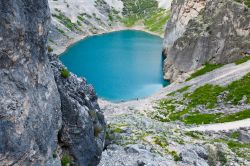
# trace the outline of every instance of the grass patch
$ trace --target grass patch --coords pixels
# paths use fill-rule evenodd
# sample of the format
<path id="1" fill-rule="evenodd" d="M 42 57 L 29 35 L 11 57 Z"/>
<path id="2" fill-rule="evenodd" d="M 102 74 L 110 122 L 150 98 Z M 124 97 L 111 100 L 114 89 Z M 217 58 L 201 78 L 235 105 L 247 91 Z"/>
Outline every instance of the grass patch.
<path id="1" fill-rule="evenodd" d="M 168 95 L 168 96 L 172 96 L 176 94 L 177 93 L 182 93 L 186 91 L 190 88 L 190 86 L 186 86 L 182 88 L 169 94 Z"/>
<path id="2" fill-rule="evenodd" d="M 238 65 L 246 62 L 250 60 L 250 54 L 249 56 L 245 56 L 241 59 L 235 62 L 236 65 Z"/>
<path id="3" fill-rule="evenodd" d="M 177 153 L 176 151 L 171 151 L 170 153 L 176 162 L 181 160 L 181 158 Z"/>
<path id="4" fill-rule="evenodd" d="M 250 110 L 245 110 L 232 114 L 224 115 L 226 114 L 202 114 L 194 110 L 198 106 L 204 106 L 208 109 L 215 108 L 218 102 L 217 99 L 220 94 L 227 91 L 228 93 L 223 100 L 226 102 L 231 101 L 232 104 L 237 105 L 242 100 L 245 95 L 246 99 L 246 103 L 250 104 L 250 73 L 239 80 L 233 82 L 227 86 L 223 87 L 216 85 L 210 85 L 208 84 L 198 88 L 192 93 L 184 94 L 182 100 L 186 101 L 187 104 L 183 104 L 184 102 L 173 99 L 163 99 L 159 101 L 157 111 L 158 111 L 154 118 L 162 122 L 166 122 L 180 120 L 187 124 L 200 124 L 219 123 L 230 122 L 250 118 Z M 185 106 L 182 110 L 176 111 L 177 106 L 181 104 Z M 185 87 L 181 89 L 178 92 L 182 92 L 188 89 L 188 87 Z"/>
<path id="5" fill-rule="evenodd" d="M 196 89 L 192 94 L 187 95 L 187 98 L 191 100 L 189 106 L 193 108 L 199 105 L 204 105 L 208 108 L 214 108 L 217 102 L 217 97 L 224 89 L 222 87 L 218 86 L 211 85 L 207 84 L 208 85 L 205 85 Z"/>
<path id="6" fill-rule="evenodd" d="M 221 117 L 216 120 L 215 122 L 221 123 L 228 122 L 236 121 L 245 119 L 250 118 L 250 109 L 248 110 L 246 110 L 232 114 L 231 114 L 224 116 Z"/>
<path id="7" fill-rule="evenodd" d="M 195 115 L 191 115 L 186 117 L 184 121 L 187 124 L 208 124 L 215 121 L 215 119 L 220 115 L 216 114 L 197 114 Z"/>
<path id="8" fill-rule="evenodd" d="M 202 135 L 202 133 L 195 131 L 187 131 L 189 132 L 185 132 L 185 135 L 189 136 L 196 139 L 201 139 Z"/>
<path id="9" fill-rule="evenodd" d="M 126 18 L 121 21 L 123 22 L 125 26 L 129 27 L 134 26 L 138 21 L 142 22 L 149 31 L 160 33 L 164 33 L 164 31 L 165 31 L 163 26 L 167 23 L 167 21 L 170 17 L 170 12 L 167 11 L 163 9 L 159 9 L 157 1 L 153 0 L 137 0 L 135 4 L 135 0 L 123 0 L 124 7 L 123 10 L 123 14 Z"/>
<path id="10" fill-rule="evenodd" d="M 245 4 L 249 9 L 250 7 L 250 0 L 234 0 L 237 2 Z"/>
<path id="11" fill-rule="evenodd" d="M 250 148 L 250 144 L 237 142 L 233 141 L 230 141 L 226 144 L 230 147 L 229 148 L 233 149 L 238 148 Z"/>
<path id="12" fill-rule="evenodd" d="M 219 123 L 231 122 L 245 119 L 250 118 L 250 110 L 243 110 L 243 111 L 232 114 L 227 115 L 219 114 L 192 114 L 186 117 L 183 121 L 187 124 L 195 124 L 199 125 L 202 124 Z"/>
<path id="13" fill-rule="evenodd" d="M 205 74 L 206 73 L 210 72 L 214 70 L 223 66 L 222 64 L 207 64 L 209 63 L 205 64 L 205 65 L 202 69 L 198 70 L 192 74 L 191 75 L 188 79 L 185 80 L 188 81 L 194 78 Z"/>
<path id="14" fill-rule="evenodd" d="M 71 22 L 71 20 L 67 17 L 59 10 L 57 10 L 58 14 L 52 14 L 52 16 L 56 18 L 66 27 L 70 30 L 72 31 L 76 30 L 81 31 L 77 25 L 77 24 Z"/>
<path id="15" fill-rule="evenodd" d="M 242 99 L 245 95 L 247 98 L 247 103 L 250 103 L 250 73 L 249 73 L 241 79 L 236 81 L 235 81 L 226 87 L 226 91 L 227 89 L 229 92 L 229 94 L 227 96 L 227 101 L 232 101 L 234 105 L 235 104 L 238 104 Z"/>
<path id="16" fill-rule="evenodd" d="M 170 16 L 170 12 L 167 11 L 162 9 L 158 9 L 157 11 L 152 14 L 149 18 L 145 19 L 144 23 L 147 29 L 153 32 L 154 32 L 164 33 L 165 29 L 164 31 L 164 26 L 167 22 L 168 19 L 169 21 Z"/>
<path id="17" fill-rule="evenodd" d="M 236 131 L 232 133 L 230 137 L 234 139 L 238 139 L 240 135 L 241 134 L 237 131 Z"/>
<path id="18" fill-rule="evenodd" d="M 158 145 L 163 148 L 167 147 L 168 145 L 168 143 L 165 137 L 159 136 L 155 136 L 154 139 L 154 143 Z"/>

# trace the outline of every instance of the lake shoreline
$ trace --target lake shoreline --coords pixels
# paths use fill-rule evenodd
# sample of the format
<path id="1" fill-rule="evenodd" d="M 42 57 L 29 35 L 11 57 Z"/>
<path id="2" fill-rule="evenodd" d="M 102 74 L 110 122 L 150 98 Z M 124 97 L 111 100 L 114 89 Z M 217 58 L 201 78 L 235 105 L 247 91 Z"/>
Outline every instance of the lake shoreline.
<path id="1" fill-rule="evenodd" d="M 118 102 L 122 101 L 135 100 L 146 97 L 151 95 L 166 85 L 162 77 L 162 61 L 161 50 L 162 38 L 138 30 L 126 30 L 124 31 L 118 31 L 95 37 L 89 37 L 74 44 L 65 52 L 61 54 L 60 59 L 68 69 L 79 76 L 85 77 L 95 88 L 99 95 L 111 101 Z M 111 89 L 103 85 L 103 81 L 105 78 L 105 83 L 112 87 Z M 110 65 L 110 63 L 114 63 L 116 65 Z"/>
<path id="2" fill-rule="evenodd" d="M 127 30 L 132 30 L 145 32 L 155 36 L 157 36 L 163 39 L 164 38 L 164 34 L 161 34 L 149 31 L 150 30 L 145 29 L 145 27 L 141 26 L 125 27 L 121 26 L 119 27 L 114 27 L 113 29 L 105 31 L 106 32 L 99 32 L 95 34 L 85 35 L 78 35 L 77 37 L 73 38 L 67 42 L 66 46 L 57 46 L 57 48 L 55 48 L 53 52 L 57 55 L 59 56 L 65 52 L 70 46 L 76 43 L 89 37 L 105 34 L 109 33 L 122 31 Z"/>

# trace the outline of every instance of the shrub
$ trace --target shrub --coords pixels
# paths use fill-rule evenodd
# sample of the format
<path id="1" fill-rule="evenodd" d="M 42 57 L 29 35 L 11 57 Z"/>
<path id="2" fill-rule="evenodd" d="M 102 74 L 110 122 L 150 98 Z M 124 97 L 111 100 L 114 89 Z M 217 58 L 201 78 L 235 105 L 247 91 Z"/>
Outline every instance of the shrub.
<path id="1" fill-rule="evenodd" d="M 62 69 L 61 72 L 61 76 L 64 78 L 68 78 L 70 76 L 70 72 L 66 69 Z"/>
<path id="2" fill-rule="evenodd" d="M 181 159 L 181 157 L 176 153 L 178 152 L 172 151 L 171 154 L 173 157 L 175 161 L 180 161 Z"/>
<path id="3" fill-rule="evenodd" d="M 49 53 L 53 52 L 53 47 L 52 49 L 49 45 L 48 47 L 48 51 Z"/>
<path id="4" fill-rule="evenodd" d="M 61 166 L 69 166 L 71 162 L 71 157 L 68 155 L 63 155 L 63 157 L 61 159 Z"/>
<path id="5" fill-rule="evenodd" d="M 168 142 L 167 142 L 166 138 L 165 138 L 161 136 L 155 136 L 154 139 L 155 144 L 156 144 L 163 148 L 167 146 L 168 146 Z"/>
<path id="6" fill-rule="evenodd" d="M 98 136 L 101 132 L 103 129 L 101 125 L 99 124 L 95 124 L 94 127 L 94 136 L 97 137 L 98 137 Z"/>

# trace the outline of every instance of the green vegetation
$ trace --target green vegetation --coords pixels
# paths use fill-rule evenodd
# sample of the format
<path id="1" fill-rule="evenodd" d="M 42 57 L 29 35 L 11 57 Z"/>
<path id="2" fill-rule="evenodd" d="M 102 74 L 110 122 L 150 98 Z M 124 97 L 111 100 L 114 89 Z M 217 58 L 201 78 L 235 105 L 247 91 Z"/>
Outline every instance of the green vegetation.
<path id="1" fill-rule="evenodd" d="M 249 7 L 250 9 L 250 0 L 234 0 L 237 2 L 242 3 Z"/>
<path id="2" fill-rule="evenodd" d="M 53 52 L 53 48 L 52 50 L 51 46 L 48 46 L 48 51 L 49 53 Z"/>
<path id="3" fill-rule="evenodd" d="M 214 120 L 219 116 L 216 114 L 193 114 L 188 116 L 184 119 L 184 122 L 187 124 L 208 124 L 212 122 L 214 122 Z"/>
<path id="4" fill-rule="evenodd" d="M 202 137 L 202 133 L 201 133 L 197 131 L 187 131 L 189 132 L 185 132 L 185 135 L 189 136 L 196 139 L 201 139 Z"/>
<path id="5" fill-rule="evenodd" d="M 250 109 L 248 110 L 246 110 L 232 114 L 227 115 L 223 116 L 222 116 L 216 120 L 214 121 L 219 123 L 230 122 L 240 120 L 241 120 L 245 119 L 250 118 Z"/>
<path id="6" fill-rule="evenodd" d="M 69 166 L 71 162 L 71 157 L 68 155 L 63 155 L 63 157 L 61 159 L 61 166 Z"/>
<path id="7" fill-rule="evenodd" d="M 76 30 L 81 31 L 77 25 L 77 24 L 71 22 L 71 20 L 63 14 L 60 10 L 55 10 L 59 13 L 57 14 L 52 14 L 52 16 L 56 18 L 64 25 L 65 25 L 65 28 L 66 26 L 69 30 L 74 31 Z"/>
<path id="8" fill-rule="evenodd" d="M 164 33 L 164 29 L 163 27 L 167 22 L 167 21 L 170 17 L 170 12 L 167 11 L 163 9 L 158 9 L 158 4 L 156 0 L 137 0 L 136 4 L 133 0 L 124 0 L 124 4 L 123 15 L 125 15 L 125 19 L 122 20 L 125 26 L 129 27 L 133 26 L 137 23 L 141 23 L 145 25 L 146 29 L 150 31 L 160 33 Z"/>
<path id="9" fill-rule="evenodd" d="M 127 16 L 131 16 L 133 15 L 140 19 L 144 17 L 146 17 L 150 15 L 150 14 L 156 12 L 158 8 L 158 4 L 156 0 L 137 0 L 136 4 L 134 0 L 123 0 L 124 5 L 123 14 Z"/>
<path id="10" fill-rule="evenodd" d="M 165 29 L 164 31 L 164 25 L 166 24 L 170 17 L 170 12 L 166 12 L 168 11 L 162 9 L 158 9 L 157 11 L 152 14 L 149 18 L 145 19 L 144 23 L 147 30 L 148 29 L 150 31 L 155 32 L 164 33 Z"/>
<path id="11" fill-rule="evenodd" d="M 190 93 L 184 94 L 182 100 L 187 104 L 183 104 L 184 102 L 173 99 L 163 99 L 159 101 L 156 114 L 152 117 L 160 121 L 165 122 L 173 121 L 178 120 L 182 121 L 187 124 L 198 124 L 219 123 L 228 122 L 250 118 L 250 110 L 245 110 L 232 114 L 202 114 L 196 111 L 197 106 L 204 106 L 208 109 L 215 108 L 218 102 L 217 97 L 224 92 L 227 92 L 225 97 L 223 99 L 224 102 L 230 102 L 235 105 L 239 104 L 239 103 L 244 97 L 246 103 L 250 104 L 250 73 L 241 79 L 233 82 L 227 86 L 223 87 L 216 85 L 210 85 L 208 84 L 198 88 L 194 92 Z M 184 105 L 185 107 L 181 110 L 176 111 L 177 105 Z M 185 87 L 179 90 L 180 92 L 184 91 L 189 88 Z"/>
<path id="12" fill-rule="evenodd" d="M 236 131 L 231 134 L 231 138 L 236 139 L 238 139 L 240 135 L 241 134 L 237 131 Z"/>
<path id="13" fill-rule="evenodd" d="M 60 71 L 61 72 L 61 76 L 64 78 L 68 78 L 70 76 L 70 72 L 66 69 L 65 68 Z"/>
<path id="14" fill-rule="evenodd" d="M 174 159 L 176 161 L 180 161 L 181 159 L 181 157 L 176 153 L 178 152 L 172 151 L 170 153 Z"/>
<path id="15" fill-rule="evenodd" d="M 187 124 L 201 124 L 218 123 L 230 122 L 234 121 L 241 120 L 245 119 L 250 118 L 250 110 L 245 110 L 232 114 L 227 115 L 219 114 L 192 114 L 186 117 L 183 121 Z"/>
<path id="16" fill-rule="evenodd" d="M 215 139 L 214 142 L 218 142 L 222 143 L 227 144 L 230 149 L 238 155 L 236 156 L 238 156 L 247 160 L 250 161 L 250 155 L 249 157 L 250 149 L 250 144 L 248 143 L 242 143 L 238 141 L 233 141 L 230 139 L 231 140 L 221 139 Z M 225 161 L 225 157 L 221 156 L 221 160 L 224 161 Z M 219 153 L 218 155 L 220 155 Z"/>
<path id="17" fill-rule="evenodd" d="M 246 56 L 245 56 L 241 59 L 235 62 L 236 65 L 238 65 L 246 62 L 250 60 L 250 55 Z"/>
<path id="18" fill-rule="evenodd" d="M 161 136 L 155 136 L 154 139 L 154 143 L 158 145 L 163 148 L 164 148 L 169 145 L 168 144 L 168 143 L 165 137 Z"/>
<path id="19" fill-rule="evenodd" d="M 196 89 L 192 94 L 188 94 L 187 97 L 190 101 L 189 107 L 195 107 L 199 105 L 204 105 L 208 108 L 214 108 L 217 102 L 217 97 L 223 90 L 223 88 L 219 86 L 217 86 L 206 84 L 208 85 L 205 85 Z"/>
<path id="20" fill-rule="evenodd" d="M 169 94 L 168 95 L 168 96 L 172 96 L 176 94 L 177 93 L 182 93 L 187 91 L 190 87 L 191 86 L 186 86 L 182 88 Z"/>
<path id="21" fill-rule="evenodd" d="M 225 91 L 229 91 L 229 94 L 227 96 L 227 101 L 232 101 L 235 105 L 239 103 L 240 99 L 241 101 L 244 96 L 247 98 L 246 101 L 246 102 L 250 104 L 250 73 L 249 73 L 241 79 L 237 81 L 235 81 L 226 87 L 225 86 Z"/>
<path id="22" fill-rule="evenodd" d="M 204 67 L 201 69 L 196 71 L 195 73 L 191 74 L 191 78 L 190 76 L 186 81 L 188 81 L 196 77 L 203 75 L 208 72 L 210 72 L 214 70 L 223 66 L 222 64 L 210 64 L 206 63 Z"/>
<path id="23" fill-rule="evenodd" d="M 81 16 L 83 15 L 79 15 L 77 16 L 78 20 L 79 20 L 83 22 L 85 19 Z"/>

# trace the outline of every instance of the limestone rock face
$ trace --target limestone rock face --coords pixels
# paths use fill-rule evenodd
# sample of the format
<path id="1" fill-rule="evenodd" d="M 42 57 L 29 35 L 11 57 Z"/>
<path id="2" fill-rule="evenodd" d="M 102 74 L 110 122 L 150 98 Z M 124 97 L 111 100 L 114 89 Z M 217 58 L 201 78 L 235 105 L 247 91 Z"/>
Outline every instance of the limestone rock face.
<path id="1" fill-rule="evenodd" d="M 59 159 L 54 159 L 52 154 L 56 151 L 57 145 L 57 135 L 61 125 L 61 121 L 60 98 L 50 65 L 46 55 L 47 29 L 50 18 L 49 8 L 46 0 L 21 0 L 17 1 L 1 0 L 0 3 L 0 159 L 1 165 L 55 165 L 60 164 Z"/>
<path id="2" fill-rule="evenodd" d="M 229 63 L 234 61 L 243 57 L 243 55 L 250 52 L 250 9 L 246 6 L 231 0 L 174 0 L 172 4 L 172 16 L 167 25 L 164 43 L 164 54 L 166 58 L 164 64 L 165 79 L 173 81 L 183 81 L 188 75 L 187 73 L 192 72 L 206 63 Z"/>
<path id="3" fill-rule="evenodd" d="M 87 84 L 85 79 L 79 78 L 71 73 L 69 77 L 65 78 L 61 76 L 61 70 L 66 68 L 56 57 L 51 56 L 51 62 L 55 77 L 56 82 L 59 90 L 61 101 L 62 121 L 63 119 L 62 128 L 60 131 L 58 136 L 60 145 L 64 154 L 67 154 L 72 157 L 73 161 L 71 162 L 75 165 L 84 166 L 96 165 L 99 163 L 104 143 L 105 127 L 105 123 L 103 114 L 100 110 L 99 106 L 97 102 L 97 97 L 94 90 L 92 86 Z"/>

